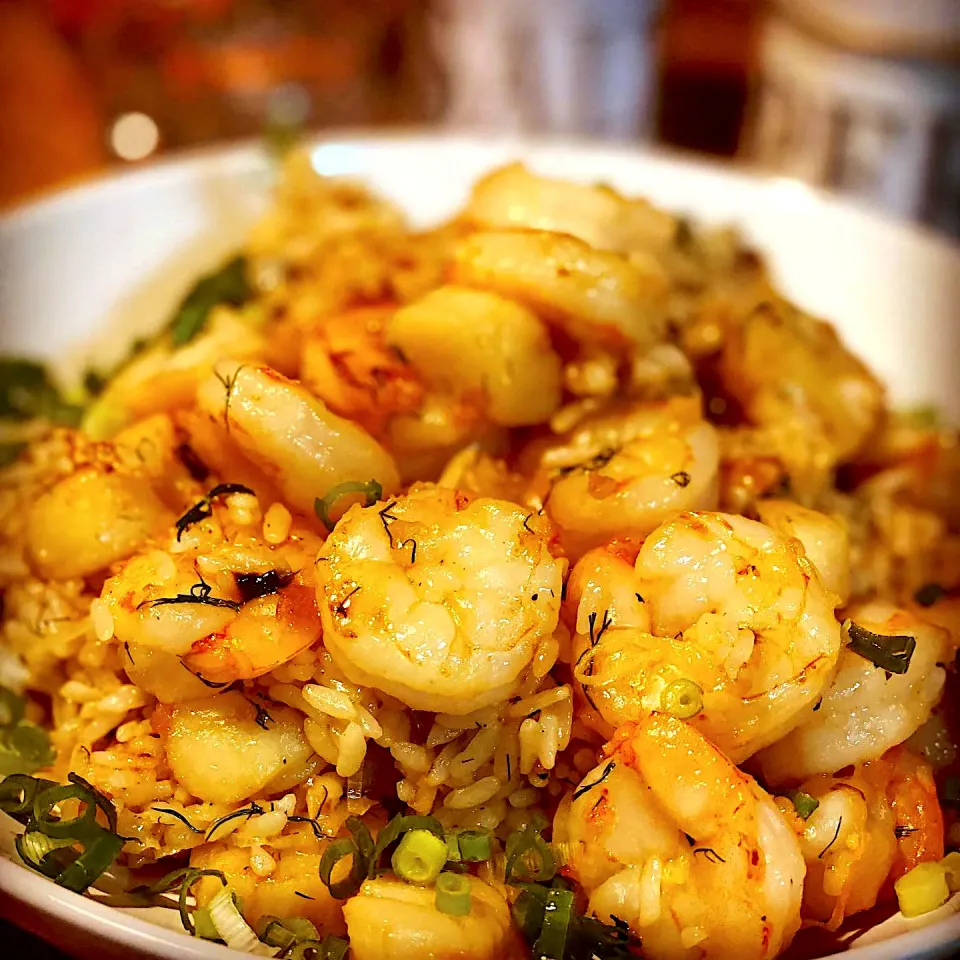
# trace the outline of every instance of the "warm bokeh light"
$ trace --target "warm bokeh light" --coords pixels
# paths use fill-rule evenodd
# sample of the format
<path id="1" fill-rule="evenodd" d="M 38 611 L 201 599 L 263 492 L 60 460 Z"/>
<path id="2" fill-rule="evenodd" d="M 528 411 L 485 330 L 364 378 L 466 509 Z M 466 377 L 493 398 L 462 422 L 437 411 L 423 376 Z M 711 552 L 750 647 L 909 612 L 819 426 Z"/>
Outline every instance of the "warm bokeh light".
<path id="1" fill-rule="evenodd" d="M 142 160 L 151 155 L 159 145 L 160 137 L 158 126 L 152 118 L 141 112 L 131 112 L 119 116 L 112 125 L 110 136 L 110 145 L 115 154 L 123 160 L 132 161 Z"/>

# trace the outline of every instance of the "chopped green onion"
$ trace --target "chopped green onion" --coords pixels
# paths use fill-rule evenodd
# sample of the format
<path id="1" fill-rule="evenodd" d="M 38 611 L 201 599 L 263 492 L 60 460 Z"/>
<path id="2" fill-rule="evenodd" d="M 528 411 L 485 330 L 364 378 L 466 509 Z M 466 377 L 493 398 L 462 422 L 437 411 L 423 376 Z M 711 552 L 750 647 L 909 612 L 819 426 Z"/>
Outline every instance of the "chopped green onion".
<path id="1" fill-rule="evenodd" d="M 573 891 L 562 889 L 550 889 L 544 907 L 542 928 L 533 951 L 538 960 L 563 960 L 566 948 L 568 931 L 572 920 L 574 896 Z"/>
<path id="2" fill-rule="evenodd" d="M 356 816 L 347 817 L 346 824 L 354 839 L 344 838 L 330 844 L 324 852 L 319 867 L 320 878 L 335 899 L 347 899 L 359 891 L 363 881 L 375 871 L 375 844 L 366 825 Z M 352 864 L 348 876 L 337 882 L 332 882 L 332 874 L 337 865 L 348 856 L 352 858 Z"/>
<path id="3" fill-rule="evenodd" d="M 236 256 L 229 260 L 217 270 L 200 278 L 181 301 L 168 327 L 174 346 L 181 346 L 189 342 L 202 331 L 213 308 L 219 304 L 241 306 L 251 298 L 253 292 L 246 278 L 246 257 Z"/>
<path id="4" fill-rule="evenodd" d="M 660 707 L 663 712 L 680 719 L 688 719 L 699 713 L 703 707 L 703 692 L 699 685 L 688 679 L 681 679 L 671 683 L 661 692 Z"/>
<path id="5" fill-rule="evenodd" d="M 54 839 L 39 831 L 30 831 L 17 838 L 21 841 L 18 847 L 18 852 L 22 859 L 39 868 L 43 860 L 49 853 L 55 850 L 74 846 L 75 841 L 71 839 Z"/>
<path id="6" fill-rule="evenodd" d="M 221 871 L 211 870 L 203 870 L 195 868 L 186 868 L 164 878 L 161 883 L 167 882 L 168 878 L 173 878 L 171 884 L 177 880 L 176 874 L 181 874 L 182 878 L 178 898 L 178 909 L 182 925 L 186 931 L 192 935 L 196 935 L 196 930 L 187 904 L 187 900 L 191 889 L 195 883 L 205 876 L 214 876 L 219 879 L 224 889 L 228 888 L 225 875 Z"/>
<path id="7" fill-rule="evenodd" d="M 788 794 L 789 798 L 793 804 L 796 812 L 801 819 L 806 820 L 816 811 L 819 806 L 819 800 L 809 794 L 802 791 L 794 791 Z"/>
<path id="8" fill-rule="evenodd" d="M 849 637 L 848 648 L 855 653 L 874 663 L 877 667 L 890 673 L 901 674 L 907 673 L 916 644 L 915 637 L 907 635 L 886 635 L 876 634 L 849 620 L 843 625 Z"/>
<path id="9" fill-rule="evenodd" d="M 404 815 L 398 814 L 389 821 L 380 832 L 377 838 L 373 855 L 372 876 L 379 870 L 383 855 L 386 851 L 404 835 L 413 830 L 426 830 L 438 837 L 445 837 L 443 828 L 439 821 L 432 816 Z"/>
<path id="10" fill-rule="evenodd" d="M 391 862 L 396 875 L 407 882 L 424 885 L 432 883 L 439 875 L 447 859 L 447 845 L 445 840 L 428 830 L 414 830 L 406 833 L 392 857 Z"/>
<path id="11" fill-rule="evenodd" d="M 319 933 L 312 922 L 302 917 L 279 918 L 274 916 L 264 915 L 258 921 L 256 925 L 259 939 L 270 946 L 278 947 L 286 951 L 297 942 L 307 940 L 315 941 L 319 939 Z"/>
<path id="12" fill-rule="evenodd" d="M 471 883 L 466 876 L 450 872 L 442 872 L 436 880 L 435 905 L 440 912 L 453 916 L 464 916 L 469 914 L 471 909 Z"/>
<path id="13" fill-rule="evenodd" d="M 458 837 L 457 833 L 448 833 L 445 837 L 448 849 L 447 856 L 447 861 L 454 863 L 461 863 L 461 856 Z"/>
<path id="14" fill-rule="evenodd" d="M 366 878 L 366 872 L 355 843 L 348 837 L 330 844 L 323 853 L 319 867 L 320 878 L 328 888 L 332 897 L 339 900 L 345 900 L 356 894 Z M 332 882 L 332 874 L 337 865 L 347 857 L 352 857 L 351 870 L 346 877 L 336 882 Z"/>
<path id="15" fill-rule="evenodd" d="M 85 848 L 83 853 L 60 873 L 54 880 L 58 885 L 81 894 L 100 877 L 111 865 L 119 854 L 125 842 L 124 838 L 101 829 L 99 836 L 91 841 L 81 841 Z"/>
<path id="16" fill-rule="evenodd" d="M 38 795 L 34 800 L 33 817 L 37 829 L 54 838 L 68 838 L 78 841 L 87 836 L 95 836 L 102 829 L 96 821 L 97 806 L 88 790 L 78 785 L 69 784 L 49 788 Z M 77 799 L 83 806 L 83 810 L 77 817 L 70 819 L 59 819 L 52 816 L 52 809 L 70 799 Z"/>
<path id="17" fill-rule="evenodd" d="M 214 923 L 207 908 L 198 908 L 193 911 L 192 917 L 195 929 L 194 935 L 199 938 L 203 939 L 216 941 L 222 939 Z"/>
<path id="18" fill-rule="evenodd" d="M 530 943 L 534 943 L 538 937 L 543 924 L 544 910 L 548 888 L 537 884 L 520 884 L 521 892 L 512 906 L 511 911 L 515 923 L 523 935 Z"/>
<path id="19" fill-rule="evenodd" d="M 492 851 L 490 834 L 486 831 L 464 830 L 459 833 L 457 837 L 461 860 L 469 862 L 481 862 L 488 861 L 491 857 Z"/>
<path id="20" fill-rule="evenodd" d="M 25 826 L 31 818 L 34 802 L 38 794 L 52 787 L 57 786 L 54 782 L 24 774 L 12 774 L 5 777 L 0 783 L 0 810 Z"/>
<path id="21" fill-rule="evenodd" d="M 514 831 L 507 839 L 505 852 L 506 856 L 505 877 L 507 882 L 517 881 L 524 882 L 546 882 L 556 875 L 556 863 L 551 847 L 541 838 L 540 831 L 530 826 L 523 830 Z"/>
<path id="22" fill-rule="evenodd" d="M 315 498 L 315 511 L 318 517 L 331 532 L 334 528 L 336 522 L 331 517 L 331 510 L 339 499 L 345 496 L 353 494 L 365 494 L 364 506 L 369 507 L 379 501 L 382 495 L 382 486 L 374 479 L 367 481 L 346 481 L 331 488 L 323 498 Z"/>
<path id="23" fill-rule="evenodd" d="M 0 420 L 24 421 L 39 418 L 70 426 L 76 426 L 82 414 L 82 408 L 66 401 L 43 365 L 34 361 L 12 358 L 0 358 Z"/>
<path id="24" fill-rule="evenodd" d="M 233 891 L 228 887 L 224 887 L 215 894 L 206 908 L 211 922 L 220 938 L 232 949 L 247 953 L 263 956 L 275 956 L 278 952 L 276 948 L 263 943 L 257 938 L 252 928 L 247 924 L 239 910 Z"/>

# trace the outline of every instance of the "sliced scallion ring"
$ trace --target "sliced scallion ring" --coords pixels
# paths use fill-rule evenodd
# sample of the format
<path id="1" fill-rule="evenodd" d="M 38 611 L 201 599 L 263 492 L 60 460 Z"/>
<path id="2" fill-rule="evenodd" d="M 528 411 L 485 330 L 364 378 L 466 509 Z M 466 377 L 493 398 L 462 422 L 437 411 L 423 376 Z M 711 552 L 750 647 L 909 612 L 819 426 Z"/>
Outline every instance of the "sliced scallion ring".
<path id="1" fill-rule="evenodd" d="M 318 517 L 331 532 L 337 522 L 331 518 L 331 512 L 336 503 L 340 498 L 353 494 L 365 494 L 365 506 L 369 507 L 378 502 L 382 495 L 382 485 L 374 479 L 367 481 L 346 481 L 332 487 L 323 498 L 315 498 L 315 511 Z"/>
<path id="2" fill-rule="evenodd" d="M 563 960 L 566 948 L 568 933 L 573 916 L 574 894 L 571 890 L 553 888 L 548 891 L 544 907 L 542 927 L 533 952 L 541 960 Z"/>
<path id="3" fill-rule="evenodd" d="M 506 841 L 506 857 L 505 874 L 507 882 L 518 881 L 526 883 L 550 881 L 556 874 L 556 861 L 550 846 L 542 838 L 539 831 L 528 825 L 526 829 L 512 833 Z"/>
<path id="4" fill-rule="evenodd" d="M 373 854 L 372 875 L 380 868 L 383 855 L 388 848 L 412 830 L 426 830 L 441 838 L 445 836 L 443 828 L 439 821 L 432 816 L 404 815 L 399 814 L 390 820 L 378 834 Z"/>
<path id="5" fill-rule="evenodd" d="M 486 831 L 472 830 L 464 830 L 458 834 L 457 839 L 461 860 L 468 862 L 485 862 L 491 858 L 492 850 L 490 834 Z"/>
<path id="6" fill-rule="evenodd" d="M 405 833 L 391 860 L 394 871 L 398 877 L 410 883 L 424 885 L 433 883 L 439 875 L 447 859 L 447 845 L 445 839 L 428 830 L 418 829 Z"/>
<path id="7" fill-rule="evenodd" d="M 471 882 L 465 875 L 448 872 L 443 872 L 436 878 L 435 893 L 435 905 L 440 912 L 453 916 L 465 916 L 469 914 L 471 909 Z"/>
<path id="8" fill-rule="evenodd" d="M 684 678 L 671 683 L 661 692 L 660 705 L 662 711 L 679 719 L 688 719 L 697 715 L 703 709 L 703 692 L 700 686 L 691 680 Z"/>

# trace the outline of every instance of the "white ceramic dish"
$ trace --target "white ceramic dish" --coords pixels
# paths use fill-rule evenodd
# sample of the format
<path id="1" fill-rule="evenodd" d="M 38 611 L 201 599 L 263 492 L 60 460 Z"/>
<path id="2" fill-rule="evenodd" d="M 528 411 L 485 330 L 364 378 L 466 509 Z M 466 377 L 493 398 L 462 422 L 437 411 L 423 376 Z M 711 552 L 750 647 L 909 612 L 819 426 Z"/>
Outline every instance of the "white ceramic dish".
<path id="1" fill-rule="evenodd" d="M 586 180 L 602 180 L 708 222 L 736 222 L 769 257 L 784 290 L 805 307 L 833 320 L 853 347 L 885 379 L 896 404 L 934 403 L 960 422 L 960 389 L 955 372 L 960 350 L 960 250 L 923 232 L 899 226 L 787 180 L 763 179 L 721 168 L 634 150 L 552 143 L 538 145 L 413 136 L 397 138 L 347 138 L 318 141 L 312 154 L 320 173 L 358 175 L 401 203 L 417 223 L 433 222 L 458 208 L 474 179 L 492 166 L 520 156 L 540 172 Z M 246 228 L 264 204 L 271 174 L 259 149 L 247 147 L 172 161 L 94 183 L 23 208 L 0 220 L 0 350 L 49 358 L 94 356 L 101 364 L 123 352 L 125 337 L 157 327 L 195 277 L 241 243 Z M 238 956 L 223 947 L 191 939 L 130 912 L 120 912 L 70 893 L 0 856 L 0 912 L 76 955 L 92 958 L 181 958 L 213 960 Z M 960 950 L 960 915 L 954 914 L 891 939 L 843 953 L 852 960 L 930 960 Z M 137 911 L 151 917 L 171 918 L 170 911 Z"/>

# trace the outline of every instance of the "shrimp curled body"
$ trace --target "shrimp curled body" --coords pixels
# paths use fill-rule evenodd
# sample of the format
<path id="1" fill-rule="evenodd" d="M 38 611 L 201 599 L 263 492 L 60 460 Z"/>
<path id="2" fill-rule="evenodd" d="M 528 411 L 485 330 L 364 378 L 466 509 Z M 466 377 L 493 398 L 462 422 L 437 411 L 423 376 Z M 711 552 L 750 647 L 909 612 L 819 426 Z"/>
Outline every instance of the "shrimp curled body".
<path id="1" fill-rule="evenodd" d="M 551 636 L 558 623 L 563 565 L 548 552 L 548 522 L 507 501 L 470 498 L 454 490 L 423 485 L 384 504 L 351 508 L 334 529 L 317 560 L 318 601 L 324 626 L 324 643 L 339 666 L 352 681 L 377 688 L 418 709 L 464 714 L 504 699 L 533 657 L 539 639 Z"/>
<path id="2" fill-rule="evenodd" d="M 584 887 L 592 914 L 604 919 L 612 915 L 626 921 L 643 942 L 644 955 L 656 960 L 686 960 L 736 957 L 740 960 L 772 959 L 788 945 L 799 926 L 804 867 L 797 838 L 770 796 L 687 723 L 656 713 L 639 722 L 621 728 L 606 749 L 607 758 L 587 776 L 558 812 L 553 831 L 569 852 L 566 869 Z"/>
<path id="3" fill-rule="evenodd" d="M 615 614 L 624 604 L 615 605 L 602 633 L 597 592 L 585 593 L 578 610 L 574 648 L 576 678 L 611 729 L 658 709 L 666 687 L 677 681 L 692 681 L 702 691 L 702 704 L 689 721 L 738 763 L 787 733 L 828 684 L 840 650 L 840 627 L 833 613 L 833 596 L 824 589 L 797 540 L 785 540 L 764 525 L 741 517 L 715 513 L 685 513 L 658 528 L 646 539 L 636 559 L 634 588 L 638 602 L 627 621 Z"/>

